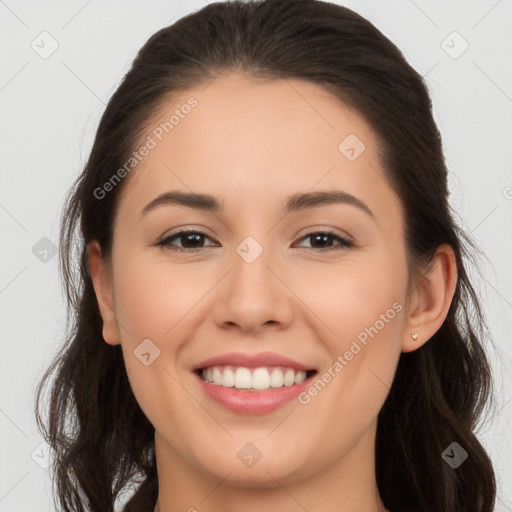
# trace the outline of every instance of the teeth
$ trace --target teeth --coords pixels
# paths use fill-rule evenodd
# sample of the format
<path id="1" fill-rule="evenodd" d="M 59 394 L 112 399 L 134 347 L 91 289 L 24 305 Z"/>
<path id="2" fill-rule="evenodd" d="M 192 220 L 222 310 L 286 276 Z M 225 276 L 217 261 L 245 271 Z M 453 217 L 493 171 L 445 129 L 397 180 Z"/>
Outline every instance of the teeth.
<path id="1" fill-rule="evenodd" d="M 270 383 L 271 387 L 275 388 L 284 386 L 283 385 L 283 375 L 282 371 L 278 369 L 274 369 L 272 372 L 270 379 Z"/>
<path id="2" fill-rule="evenodd" d="M 286 386 L 290 386 L 294 384 L 295 374 L 295 372 L 291 369 L 290 369 L 286 371 L 286 372 L 283 379 L 284 381 L 284 385 Z"/>
<path id="3" fill-rule="evenodd" d="M 214 367 L 213 370 L 213 383 L 219 385 L 223 384 L 222 383 L 222 375 L 218 367 Z"/>
<path id="4" fill-rule="evenodd" d="M 225 368 L 223 373 L 221 385 L 222 385 L 226 387 L 234 387 L 235 383 L 235 375 L 233 371 L 229 368 Z"/>
<path id="5" fill-rule="evenodd" d="M 252 375 L 252 388 L 260 390 L 267 389 L 270 387 L 270 376 L 268 371 L 264 368 L 257 368 Z"/>
<path id="6" fill-rule="evenodd" d="M 252 369 L 243 367 L 223 366 L 214 366 L 203 370 L 201 375 L 203 380 L 207 381 L 216 385 L 221 385 L 225 387 L 234 387 L 242 390 L 257 391 L 286 386 L 288 387 L 303 382 L 306 378 L 306 371 L 282 367 L 263 367 Z"/>
<path id="7" fill-rule="evenodd" d="M 234 384 L 235 388 L 240 389 L 247 389 L 251 388 L 251 373 L 249 369 L 241 367 L 236 369 L 234 376 Z"/>

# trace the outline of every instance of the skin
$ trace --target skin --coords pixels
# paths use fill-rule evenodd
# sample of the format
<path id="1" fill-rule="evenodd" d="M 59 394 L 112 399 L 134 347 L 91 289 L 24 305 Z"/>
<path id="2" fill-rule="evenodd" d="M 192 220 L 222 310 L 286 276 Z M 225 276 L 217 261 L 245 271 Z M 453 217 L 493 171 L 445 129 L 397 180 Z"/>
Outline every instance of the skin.
<path id="1" fill-rule="evenodd" d="M 401 352 L 417 350 L 437 331 L 446 318 L 457 280 L 455 258 L 450 246 L 440 246 L 428 280 L 408 276 L 405 256 L 403 215 L 400 200 L 386 180 L 377 153 L 377 137 L 363 118 L 316 85 L 301 80 L 264 81 L 233 72 L 204 85 L 176 95 L 162 106 L 162 119 L 167 119 L 193 95 L 199 103 L 144 159 L 127 178 L 116 216 L 111 260 L 103 261 L 96 241 L 88 246 L 91 273 L 103 321 L 103 335 L 107 344 L 121 344 L 130 383 L 141 408 L 154 426 L 160 497 L 155 511 L 235 512 L 268 510 L 328 512 L 384 511 L 375 480 L 374 450 L 377 416 L 387 396 Z M 190 370 L 195 363 L 223 353 L 273 351 L 320 369 L 320 375 L 348 350 L 357 336 L 397 302 L 403 307 L 306 406 L 294 400 L 271 413 L 255 416 L 236 414 L 214 403 L 203 393 Z M 336 189 L 348 192 L 368 204 L 375 219 L 351 204 L 331 204 L 282 215 L 283 199 L 292 193 Z M 214 214 L 176 205 L 160 206 L 140 219 L 140 210 L 160 193 L 172 190 L 212 194 L 224 203 L 226 211 Z M 153 245 L 183 228 L 203 231 L 202 253 L 181 253 Z M 356 134 L 367 148 L 351 162 L 337 148 L 348 134 Z M 235 250 L 250 235 L 263 247 L 263 253 L 249 265 Z M 148 367 L 132 354 L 143 339 L 150 339 L 161 352 Z M 356 247 L 344 248 L 334 239 L 316 245 L 310 234 L 314 228 L 354 240 Z M 241 463 L 236 453 L 249 441 L 261 451 L 261 459 L 250 468 Z M 188 242 L 183 237 L 174 239 L 175 247 Z M 322 254 L 313 247 L 335 248 Z M 141 140 L 161 121 L 156 119 Z"/>

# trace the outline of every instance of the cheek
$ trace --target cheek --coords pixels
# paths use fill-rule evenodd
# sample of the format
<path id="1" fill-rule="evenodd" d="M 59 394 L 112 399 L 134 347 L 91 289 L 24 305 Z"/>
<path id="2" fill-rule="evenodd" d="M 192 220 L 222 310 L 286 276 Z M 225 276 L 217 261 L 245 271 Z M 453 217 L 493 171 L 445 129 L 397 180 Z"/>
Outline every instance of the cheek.
<path id="1" fill-rule="evenodd" d="M 405 262 L 401 261 L 399 254 L 369 254 L 367 259 L 354 259 L 351 263 L 333 270 L 332 276 L 326 274 L 319 280 L 315 279 L 316 300 L 310 295 L 311 304 L 315 304 L 312 308 L 328 329 L 322 341 L 330 354 L 330 361 L 324 370 L 331 373 L 319 375 L 320 380 L 325 381 L 333 394 L 323 403 L 342 402 L 347 407 L 356 410 L 363 408 L 378 409 L 389 389 L 400 353 L 404 318 L 404 292 L 406 285 Z"/>
<path id="2" fill-rule="evenodd" d="M 361 346 L 369 346 L 369 340 L 379 337 L 383 344 L 401 323 L 401 317 L 399 313 L 403 308 L 401 301 L 401 286 L 396 282 L 391 282 L 377 273 L 373 275 L 369 273 L 365 277 L 360 279 L 356 277 L 345 283 L 338 302 L 337 315 L 332 317 L 336 323 L 335 330 L 339 334 L 336 338 L 350 344 L 354 340 L 360 342 Z M 340 348 L 350 348 L 341 346 Z"/>
<path id="3" fill-rule="evenodd" d="M 201 287 L 201 275 L 196 272 L 184 272 L 180 266 L 149 256 L 119 258 L 116 264 L 119 271 L 116 276 L 115 291 L 116 315 L 120 323 L 126 327 L 126 332 L 120 334 L 124 342 L 127 336 L 134 342 L 147 338 L 163 341 L 167 337 L 175 337 L 180 327 L 186 323 L 185 316 L 204 293 L 207 288 L 205 284 Z"/>
<path id="4" fill-rule="evenodd" d="M 368 257 L 344 261 L 341 265 L 326 266 L 322 269 L 316 268 L 312 279 L 313 272 L 303 273 L 309 277 L 295 283 L 298 296 L 308 305 L 315 314 L 312 320 L 317 326 L 321 323 L 325 326 L 325 340 L 329 340 L 330 352 L 339 354 L 349 350 L 352 340 L 358 340 L 363 343 L 373 335 L 382 334 L 381 338 L 387 338 L 393 329 L 399 327 L 401 317 L 398 313 L 402 309 L 403 291 L 406 285 L 405 274 L 398 262 L 390 263 L 384 254 L 380 255 L 375 254 Z"/>
<path id="5" fill-rule="evenodd" d="M 120 328 L 123 356 L 130 384 L 137 401 L 144 413 L 153 424 L 158 423 L 165 411 L 170 411 L 186 407 L 187 395 L 175 379 L 176 373 L 175 362 L 179 352 L 190 336 L 189 316 L 187 314 L 205 291 L 195 279 L 191 283 L 191 273 L 180 272 L 179 267 L 146 255 L 128 254 L 126 257 L 119 257 L 115 262 L 115 309 Z M 171 423 L 165 423 L 165 430 L 169 432 L 177 426 Z M 150 354 L 143 362 L 145 353 Z"/>

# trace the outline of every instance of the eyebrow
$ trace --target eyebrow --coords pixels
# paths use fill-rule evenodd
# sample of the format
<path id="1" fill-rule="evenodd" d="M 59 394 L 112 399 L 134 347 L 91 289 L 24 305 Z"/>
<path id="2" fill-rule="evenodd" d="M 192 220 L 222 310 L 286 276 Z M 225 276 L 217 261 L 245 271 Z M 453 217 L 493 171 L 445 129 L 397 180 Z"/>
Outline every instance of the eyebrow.
<path id="1" fill-rule="evenodd" d="M 284 213 L 295 212 L 310 208 L 334 204 L 347 204 L 358 208 L 370 216 L 375 220 L 375 215 L 367 205 L 363 201 L 348 193 L 340 190 L 326 191 L 297 193 L 287 197 L 283 207 Z M 224 204 L 213 196 L 205 194 L 195 193 L 191 193 L 180 191 L 170 191 L 161 194 L 154 199 L 144 207 L 141 213 L 141 218 L 149 212 L 159 207 L 166 205 L 179 205 L 210 212 L 216 213 L 224 210 Z"/>

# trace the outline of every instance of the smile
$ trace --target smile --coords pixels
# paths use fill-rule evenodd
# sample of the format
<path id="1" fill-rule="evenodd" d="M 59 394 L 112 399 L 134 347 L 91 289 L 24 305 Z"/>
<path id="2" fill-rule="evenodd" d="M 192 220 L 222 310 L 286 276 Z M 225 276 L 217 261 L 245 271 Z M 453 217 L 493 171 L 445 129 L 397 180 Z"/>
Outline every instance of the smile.
<path id="1" fill-rule="evenodd" d="M 224 365 L 217 365 L 215 366 L 196 370 L 204 381 L 220 386 L 255 392 L 276 388 L 289 387 L 304 381 L 313 374 L 315 370 L 306 371 L 282 366 L 270 367 L 247 368 L 242 366 Z"/>
<path id="2" fill-rule="evenodd" d="M 312 384 L 313 377 L 317 374 L 316 370 L 306 371 L 304 375 L 302 370 L 295 371 L 288 367 L 284 373 L 282 369 L 276 368 L 270 371 L 266 368 L 254 368 L 252 372 L 246 367 L 229 368 L 235 380 L 237 370 L 241 384 L 246 387 L 238 388 L 234 386 L 227 387 L 222 384 L 216 384 L 208 379 L 208 373 L 213 381 L 214 366 L 193 372 L 200 391 L 213 403 L 219 405 L 232 412 L 244 415 L 261 415 L 270 413 L 293 401 Z M 263 389 L 257 389 L 252 386 L 266 385 L 266 378 L 270 379 L 270 386 Z M 217 368 L 216 377 L 224 379 L 226 369 L 221 373 L 220 368 Z M 272 387 L 272 382 L 279 385 L 279 378 L 283 379 L 283 385 L 276 387 Z M 229 370 L 226 378 L 230 380 Z M 294 383 L 290 384 L 292 375 Z M 201 376 L 205 375 L 206 380 Z"/>

